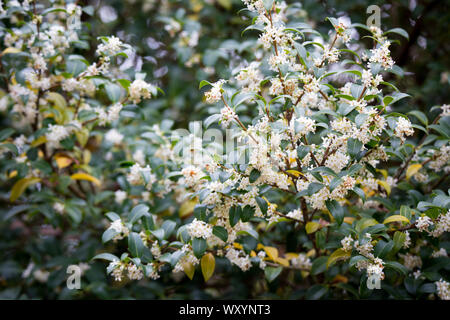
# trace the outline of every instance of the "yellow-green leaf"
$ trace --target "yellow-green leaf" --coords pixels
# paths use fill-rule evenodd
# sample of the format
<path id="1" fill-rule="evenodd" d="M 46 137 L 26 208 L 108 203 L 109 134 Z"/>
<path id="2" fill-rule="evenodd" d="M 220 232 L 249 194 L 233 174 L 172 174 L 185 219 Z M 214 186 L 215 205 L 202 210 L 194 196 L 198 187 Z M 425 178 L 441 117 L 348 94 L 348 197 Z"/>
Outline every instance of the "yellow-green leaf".
<path id="1" fill-rule="evenodd" d="M 327 261 L 327 268 L 339 260 L 344 259 L 346 259 L 350 257 L 351 253 L 350 251 L 345 251 L 341 248 L 339 248 L 331 254 Z"/>
<path id="2" fill-rule="evenodd" d="M 98 186 L 102 185 L 101 184 L 100 180 L 88 174 L 84 173 L 76 173 L 72 175 L 71 174 L 71 179 L 76 180 L 84 180 L 89 181 L 97 185 Z"/>
<path id="3" fill-rule="evenodd" d="M 40 136 L 40 137 L 34 140 L 31 144 L 32 147 L 36 147 L 42 144 L 47 142 L 46 136 Z"/>
<path id="4" fill-rule="evenodd" d="M 272 261 L 276 261 L 276 260 L 278 257 L 278 249 L 274 247 L 266 246 L 265 245 L 264 249 L 267 255 Z"/>
<path id="5" fill-rule="evenodd" d="M 383 224 L 386 224 L 392 222 L 405 222 L 409 223 L 410 222 L 408 218 L 404 216 L 400 215 L 394 215 L 387 218 L 383 221 Z"/>
<path id="6" fill-rule="evenodd" d="M 302 176 L 304 175 L 300 172 L 296 170 L 287 170 L 285 171 L 296 177 L 299 177 L 301 174 Z"/>
<path id="7" fill-rule="evenodd" d="M 412 164 L 407 168 L 406 175 L 406 179 L 408 180 L 419 171 L 422 167 L 422 165 L 420 164 Z"/>
<path id="8" fill-rule="evenodd" d="M 315 222 L 308 222 L 306 225 L 306 232 L 309 234 L 313 233 L 319 229 L 320 225 L 319 223 Z"/>
<path id="9" fill-rule="evenodd" d="M 32 178 L 23 178 L 17 181 L 12 188 L 10 196 L 10 201 L 13 202 L 18 199 L 25 190 L 27 187 L 40 181 L 42 180 L 39 178 L 34 178 L 36 177 Z"/>
<path id="10" fill-rule="evenodd" d="M 182 266 L 185 273 L 189 278 L 191 280 L 192 280 L 195 272 L 195 268 L 193 264 L 188 262 L 184 263 L 183 262 Z"/>
<path id="11" fill-rule="evenodd" d="M 277 263 L 283 266 L 288 267 L 289 267 L 289 260 L 285 258 L 278 257 L 275 261 Z"/>
<path id="12" fill-rule="evenodd" d="M 65 99 L 61 94 L 54 92 L 48 92 L 47 95 L 47 100 L 51 101 L 52 102 L 58 107 L 64 109 L 67 107 L 67 103 Z"/>
<path id="13" fill-rule="evenodd" d="M 381 180 L 377 180 L 377 183 L 383 187 L 386 191 L 389 196 L 391 192 L 391 186 L 385 181 Z"/>
<path id="14" fill-rule="evenodd" d="M 59 155 L 56 155 L 55 158 L 55 160 L 57 164 L 58 168 L 62 169 L 63 168 L 67 167 L 71 164 L 73 160 L 71 158 Z"/>
<path id="15" fill-rule="evenodd" d="M 208 253 L 203 256 L 201 260 L 201 268 L 203 276 L 205 280 L 205 282 L 209 280 L 209 278 L 213 275 L 215 267 L 215 260 L 214 256 L 210 253 Z"/>
<path id="16" fill-rule="evenodd" d="M 218 0 L 218 3 L 223 7 L 228 10 L 230 10 L 232 6 L 232 4 L 231 0 Z"/>
<path id="17" fill-rule="evenodd" d="M 360 232 L 366 228 L 374 225 L 378 224 L 378 221 L 372 218 L 363 218 L 357 222 L 356 227 L 356 231 L 359 232 Z"/>
<path id="18" fill-rule="evenodd" d="M 198 198 L 194 198 L 186 201 L 182 204 L 179 210 L 179 215 L 182 219 L 183 218 L 191 214 L 194 210 L 195 206 L 198 202 Z"/>
<path id="19" fill-rule="evenodd" d="M 13 47 L 9 47 L 5 49 L 4 49 L 2 53 L 1 54 L 2 56 L 6 54 L 18 53 L 22 51 L 21 50 L 17 48 Z"/>
<path id="20" fill-rule="evenodd" d="M 89 137 L 89 130 L 86 128 L 82 128 L 81 130 L 77 130 L 75 133 L 77 140 L 83 148 L 85 146 L 88 141 Z"/>

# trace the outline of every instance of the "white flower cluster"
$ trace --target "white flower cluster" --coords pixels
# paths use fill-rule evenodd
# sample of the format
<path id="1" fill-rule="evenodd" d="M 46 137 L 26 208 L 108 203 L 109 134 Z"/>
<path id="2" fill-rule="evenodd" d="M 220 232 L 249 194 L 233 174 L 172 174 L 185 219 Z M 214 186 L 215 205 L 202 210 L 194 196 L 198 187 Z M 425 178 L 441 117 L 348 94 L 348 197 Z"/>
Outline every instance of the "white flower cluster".
<path id="1" fill-rule="evenodd" d="M 297 257 L 292 259 L 291 262 L 292 265 L 297 268 L 304 270 L 310 270 L 312 266 L 312 263 L 310 259 L 306 254 L 302 253 L 300 253 Z"/>
<path id="2" fill-rule="evenodd" d="M 442 279 L 441 279 L 435 283 L 437 289 L 437 293 L 440 299 L 445 300 L 450 300 L 450 283 Z"/>
<path id="3" fill-rule="evenodd" d="M 231 263 L 236 265 L 237 266 L 243 271 L 247 271 L 251 266 L 251 264 L 250 257 L 242 251 L 241 250 L 237 250 L 233 248 L 229 248 L 226 253 L 225 256 Z"/>
<path id="4" fill-rule="evenodd" d="M 397 120 L 396 127 L 394 133 L 396 136 L 400 138 L 402 142 L 406 141 L 404 135 L 409 136 L 414 134 L 414 130 L 413 129 L 410 121 L 402 117 L 399 117 L 398 122 Z"/>
<path id="5" fill-rule="evenodd" d="M 156 88 L 152 85 L 140 79 L 137 79 L 133 81 L 129 87 L 129 91 L 130 99 L 135 103 L 140 103 L 142 98 L 146 99 L 150 99 L 152 95 L 156 92 Z"/>
<path id="6" fill-rule="evenodd" d="M 112 274 L 114 278 L 115 281 L 119 282 L 123 280 L 123 276 L 126 274 L 127 277 L 131 280 L 140 280 L 142 279 L 144 275 L 140 267 L 136 266 L 133 262 L 127 263 L 117 260 L 115 260 L 109 263 L 108 269 Z"/>
<path id="7" fill-rule="evenodd" d="M 112 56 L 116 55 L 124 50 L 124 49 L 129 47 L 129 46 L 123 43 L 119 38 L 115 36 L 110 36 L 112 37 L 106 37 L 102 38 L 102 43 L 98 45 L 97 50 L 97 54 L 102 55 L 108 56 Z"/>
<path id="8" fill-rule="evenodd" d="M 205 93 L 206 102 L 211 104 L 215 103 L 221 99 L 222 97 L 222 87 L 223 85 L 226 81 L 222 79 L 212 84 L 212 88 L 209 91 Z"/>
<path id="9" fill-rule="evenodd" d="M 221 109 L 221 120 L 220 120 L 223 127 L 228 127 L 236 117 L 236 113 L 230 107 L 226 106 Z"/>
<path id="10" fill-rule="evenodd" d="M 157 179 L 155 174 L 153 174 L 149 165 L 145 166 L 147 167 L 142 167 L 141 165 L 136 163 L 130 168 L 130 172 L 127 175 L 127 181 L 132 185 L 145 185 L 149 188 L 151 188 L 154 183 L 155 183 Z"/>
<path id="11" fill-rule="evenodd" d="M 350 235 L 345 237 L 341 240 L 342 249 L 347 252 L 352 250 L 353 246 L 353 240 L 351 236 Z"/>
<path id="12" fill-rule="evenodd" d="M 121 219 L 116 219 L 118 220 L 113 221 L 110 226 L 109 229 L 115 230 L 116 234 L 113 238 L 113 240 L 120 240 L 128 236 L 130 231 L 125 225 L 122 221 Z"/>
<path id="13" fill-rule="evenodd" d="M 439 237 L 445 232 L 450 232 L 450 210 L 444 214 L 440 214 L 434 221 L 429 217 L 424 215 L 418 218 L 415 224 L 417 228 L 422 232 L 426 232 L 434 237 Z"/>
<path id="14" fill-rule="evenodd" d="M 187 229 L 189 234 L 192 238 L 200 238 L 207 239 L 212 236 L 212 227 L 203 221 L 198 220 L 195 218 L 191 223 L 187 225 Z"/>

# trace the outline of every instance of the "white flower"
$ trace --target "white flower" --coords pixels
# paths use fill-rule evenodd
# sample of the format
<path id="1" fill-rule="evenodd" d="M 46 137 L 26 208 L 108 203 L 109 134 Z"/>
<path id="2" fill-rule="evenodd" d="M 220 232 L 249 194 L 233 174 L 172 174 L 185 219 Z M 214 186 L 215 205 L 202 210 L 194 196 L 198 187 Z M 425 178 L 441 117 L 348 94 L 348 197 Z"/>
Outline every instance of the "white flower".
<path id="1" fill-rule="evenodd" d="M 316 129 L 316 125 L 314 120 L 306 117 L 300 117 L 291 122 L 290 126 L 292 131 L 301 136 L 310 133 L 314 133 Z"/>
<path id="2" fill-rule="evenodd" d="M 153 243 L 153 244 L 151 248 L 151 252 L 152 254 L 155 258 L 159 258 L 161 256 L 161 252 L 160 247 L 157 240 Z"/>
<path id="3" fill-rule="evenodd" d="M 301 209 L 298 208 L 298 209 L 293 210 L 288 213 L 287 216 L 294 219 L 298 220 L 303 221 L 303 213 L 302 215 Z"/>
<path id="4" fill-rule="evenodd" d="M 204 175 L 201 170 L 197 167 L 193 166 L 189 166 L 183 169 L 182 169 L 181 173 L 183 174 L 186 184 L 191 187 L 197 184 L 199 181 Z"/>
<path id="5" fill-rule="evenodd" d="M 64 211 L 65 207 L 63 203 L 59 202 L 55 202 L 53 205 L 53 209 L 57 212 L 61 214 L 65 212 Z"/>
<path id="6" fill-rule="evenodd" d="M 223 127 L 228 127 L 231 122 L 236 118 L 236 113 L 230 107 L 226 106 L 224 106 L 221 110 L 221 123 Z"/>
<path id="7" fill-rule="evenodd" d="M 446 257 L 448 256 L 447 252 L 445 248 L 441 248 L 437 251 L 434 251 L 431 256 L 434 258 L 441 257 Z"/>
<path id="8" fill-rule="evenodd" d="M 141 150 L 143 149 L 137 149 L 133 154 L 133 160 L 140 164 L 142 167 L 145 163 L 145 153 Z"/>
<path id="9" fill-rule="evenodd" d="M 241 251 L 239 251 L 233 248 L 229 248 L 225 256 L 231 263 L 236 265 L 243 271 L 247 271 L 251 266 L 250 257 Z"/>
<path id="10" fill-rule="evenodd" d="M 121 103 L 115 103 L 115 104 L 109 107 L 108 110 L 107 118 L 108 122 L 112 122 L 119 119 L 119 115 L 121 110 L 122 110 L 123 106 Z"/>
<path id="11" fill-rule="evenodd" d="M 125 47 L 127 47 L 120 39 L 114 36 L 112 36 L 103 40 L 103 43 L 99 44 L 96 52 L 100 55 L 113 56 L 117 54 L 122 51 Z"/>
<path id="12" fill-rule="evenodd" d="M 437 289 L 437 293 L 440 299 L 445 300 L 450 300 L 450 283 L 442 279 L 441 279 L 435 283 Z"/>
<path id="13" fill-rule="evenodd" d="M 152 94 L 156 91 L 156 88 L 152 85 L 147 83 L 143 80 L 139 79 L 135 79 L 131 84 L 129 88 L 129 93 L 131 100 L 135 103 L 139 103 L 141 100 L 141 98 L 148 99 L 150 99 Z"/>
<path id="14" fill-rule="evenodd" d="M 450 211 L 449 211 L 445 214 L 440 214 L 436 221 L 434 230 L 430 233 L 435 237 L 439 237 L 440 236 L 445 232 L 449 232 L 450 230 Z"/>
<path id="15" fill-rule="evenodd" d="M 353 241 L 352 237 L 350 235 L 345 237 L 341 240 L 342 249 L 347 252 L 352 250 L 353 244 L 352 246 Z"/>
<path id="16" fill-rule="evenodd" d="M 403 248 L 409 248 L 409 247 L 411 244 L 411 240 L 410 235 L 408 231 L 405 231 L 405 236 L 406 234 L 405 240 L 403 244 Z"/>
<path id="17" fill-rule="evenodd" d="M 442 112 L 442 117 L 450 116 L 450 106 L 449 104 L 445 104 L 441 106 Z"/>
<path id="18" fill-rule="evenodd" d="M 34 278 L 38 281 L 42 283 L 46 283 L 50 275 L 50 272 L 43 270 L 39 269 L 33 272 L 33 274 Z"/>
<path id="19" fill-rule="evenodd" d="M 386 40 L 383 44 L 374 49 L 371 49 L 371 54 L 372 54 L 369 60 L 369 61 L 374 63 L 378 63 L 382 65 L 384 69 L 390 69 L 394 66 L 394 62 L 390 56 L 390 49 L 389 51 L 390 42 Z"/>
<path id="20" fill-rule="evenodd" d="M 397 120 L 395 131 L 394 129 L 394 134 L 398 137 L 403 141 L 405 140 L 404 135 L 405 135 L 409 136 L 414 134 L 414 130 L 413 129 L 410 121 L 402 117 L 399 117 L 398 122 Z"/>
<path id="21" fill-rule="evenodd" d="M 121 143 L 124 137 L 117 129 L 110 129 L 105 135 L 105 140 L 110 143 L 115 144 L 117 145 Z"/>
<path id="22" fill-rule="evenodd" d="M 429 226 L 430 226 L 433 224 L 431 218 L 430 218 L 427 216 L 421 216 L 423 217 L 419 217 L 416 223 L 416 227 L 420 230 L 418 231 L 428 231 Z"/>
<path id="23" fill-rule="evenodd" d="M 60 125 L 54 125 L 50 124 L 48 128 L 49 130 L 46 134 L 46 138 L 48 143 L 52 146 L 56 147 L 58 146 L 60 141 L 68 137 L 70 134 L 69 130 L 64 126 Z"/>
<path id="24" fill-rule="evenodd" d="M 187 225 L 187 230 L 189 234 L 192 238 L 201 238 L 206 239 L 212 236 L 212 227 L 206 223 L 195 218 L 191 223 Z"/>
<path id="25" fill-rule="evenodd" d="M 220 100 L 222 96 L 222 86 L 225 82 L 226 81 L 222 79 L 212 84 L 212 88 L 207 92 L 205 94 L 206 102 L 211 104 L 216 102 Z"/>
<path id="26" fill-rule="evenodd" d="M 409 253 L 405 254 L 401 254 L 400 256 L 404 259 L 404 263 L 405 267 L 411 270 L 412 270 L 417 267 L 417 268 L 421 268 L 422 266 L 422 261 L 420 257 Z"/>
<path id="27" fill-rule="evenodd" d="M 300 269 L 307 270 L 311 269 L 312 265 L 312 263 L 309 257 L 307 257 L 307 255 L 303 253 L 300 253 L 297 257 L 291 260 L 292 265 Z"/>
<path id="28" fill-rule="evenodd" d="M 127 267 L 128 276 L 130 280 L 140 280 L 143 278 L 143 274 L 142 270 L 132 263 L 129 263 Z"/>
<path id="29" fill-rule="evenodd" d="M 125 191 L 121 190 L 117 190 L 115 193 L 115 200 L 118 204 L 122 204 L 123 202 L 127 197 L 127 193 Z"/>
<path id="30" fill-rule="evenodd" d="M 112 222 L 109 228 L 110 229 L 111 229 L 118 233 L 113 237 L 113 240 L 120 240 L 128 236 L 129 232 L 129 230 L 124 224 L 121 219 L 117 219 Z"/>
<path id="31" fill-rule="evenodd" d="M 415 279 L 419 279 L 420 278 L 422 274 L 419 268 L 418 271 L 417 269 L 414 273 L 413 271 L 413 275 Z"/>

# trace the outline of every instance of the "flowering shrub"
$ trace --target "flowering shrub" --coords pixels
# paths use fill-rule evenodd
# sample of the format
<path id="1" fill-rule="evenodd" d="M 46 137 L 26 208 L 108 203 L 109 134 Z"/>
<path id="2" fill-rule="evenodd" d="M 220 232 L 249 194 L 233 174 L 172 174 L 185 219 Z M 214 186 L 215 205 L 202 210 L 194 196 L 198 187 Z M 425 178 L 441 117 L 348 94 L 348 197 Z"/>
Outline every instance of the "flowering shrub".
<path id="1" fill-rule="evenodd" d="M 405 34 L 397 28 L 384 33 L 378 26 L 369 28 L 360 24 L 346 25 L 334 18 L 329 18 L 334 30 L 328 43 L 306 24 L 288 20 L 296 11 L 279 2 L 246 1 L 254 22 L 249 28 L 261 31 L 259 42 L 265 54 L 237 72 L 235 78 L 211 83 L 203 81 L 199 87 L 209 84 L 213 87 L 205 94 L 205 102 L 213 104 L 212 114 L 204 123 L 205 127 L 218 120 L 241 144 L 223 154 L 216 153 L 211 145 L 194 141 L 200 137 L 189 136 L 192 148 L 183 148 L 180 170 L 169 175 L 180 178 L 168 190 L 186 187 L 186 201 L 179 210 L 183 219 L 189 205 L 195 216 L 182 222 L 164 219 L 159 222 L 144 203 L 136 207 L 118 223 L 120 216 L 110 213 L 112 223 L 103 238 L 118 240 L 127 234 L 129 253 L 118 257 L 108 254 L 98 256 L 111 260 L 108 270 L 116 279 L 149 277 L 155 279 L 166 266 L 171 266 L 174 272 L 184 271 L 191 279 L 199 263 L 205 280 L 212 276 L 216 257 L 224 258 L 244 272 L 254 267 L 263 269 L 268 281 L 273 281 L 284 269 L 297 270 L 305 282 L 312 278 L 315 284 L 308 289 L 305 297 L 318 298 L 345 292 L 358 297 L 369 296 L 366 283 L 379 280 L 390 295 L 401 298 L 405 293 L 398 286 L 402 282 L 409 293 L 417 295 L 435 293 L 441 298 L 448 299 L 445 264 L 447 260 L 445 234 L 449 229 L 449 196 L 438 188 L 448 174 L 448 106 L 443 106 L 430 125 L 425 113 L 410 111 L 411 118 L 421 124 L 412 124 L 408 116 L 391 111 L 395 102 L 409 96 L 398 91 L 393 84 L 383 81 L 383 73 L 392 70 L 395 63 L 390 56 L 390 34 Z M 373 47 L 367 49 L 351 40 L 352 27 L 364 29 L 373 41 Z M 132 166 L 127 181 L 138 184 L 143 181 Z M 426 133 L 418 142 L 408 139 L 415 135 L 415 128 Z M 247 121 L 240 121 L 239 113 L 247 113 Z M 181 162 L 173 154 L 170 163 Z M 292 239 L 287 243 L 284 233 L 288 233 Z M 284 232 L 275 234 L 274 228 L 281 228 Z M 136 266 L 141 268 L 141 274 L 136 275 Z"/>
<path id="2" fill-rule="evenodd" d="M 101 238 L 107 248 L 101 254 L 97 248 L 73 261 L 86 271 L 91 257 L 110 261 L 106 271 L 117 284 L 146 278 L 150 282 L 187 281 L 200 271 L 207 284 L 220 281 L 221 273 L 253 274 L 261 286 L 290 287 L 283 295 L 309 299 L 332 298 L 449 298 L 448 268 L 450 197 L 448 193 L 450 114 L 448 105 L 433 107 L 429 116 L 415 109 L 405 114 L 394 111 L 396 102 L 410 97 L 385 79 L 399 69 L 389 52 L 396 36 L 408 37 L 402 29 L 385 30 L 329 17 L 331 32 L 325 37 L 302 20 L 299 5 L 275 1 L 245 0 L 246 14 L 253 23 L 243 31 L 260 33 L 257 44 L 251 48 L 252 61 L 233 70 L 231 79 L 200 83 L 200 88 L 209 87 L 204 98 L 209 115 L 202 123 L 192 122 L 187 130 L 175 130 L 169 119 L 151 126 L 148 106 L 136 107 L 157 94 L 157 87 L 145 81 L 145 75 L 124 67 L 133 49 L 114 36 L 100 38 L 93 63 L 81 53 L 89 49 L 80 19 L 83 9 L 75 4 L 54 4 L 49 10 L 36 3 L 10 1 L 2 13 L 4 24 L 2 61 L 4 90 L 0 105 L 6 126 L 0 133 L 4 185 L 14 206 L 7 215 L 8 220 L 21 213 L 25 222 L 38 213 L 60 233 L 69 224 L 74 232 L 90 221 L 96 224 L 97 233 L 103 226 L 99 219 L 104 215 L 110 220 Z M 30 263 L 26 271 L 38 281 L 47 282 L 49 272 Z M 357 30 L 369 40 L 370 47 L 355 37 Z M 50 261 L 45 268 L 55 268 L 59 263 Z"/>
<path id="3" fill-rule="evenodd" d="M 121 111 L 131 119 L 136 116 L 137 104 L 156 95 L 159 88 L 145 81 L 145 74 L 118 68 L 125 63 L 133 49 L 114 36 L 99 38 L 94 61 L 82 55 L 89 52 L 87 29 L 81 22 L 81 14 L 90 14 L 89 6 L 83 9 L 75 3 L 55 2 L 52 7 L 47 8 L 35 1 L 10 1 L 1 9 L 3 49 L 1 53 L 2 73 L 1 109 L 2 117 L 2 129 L 0 133 L 2 188 L 9 192 L 8 198 L 1 201 L 16 204 L 6 213 L 5 220 L 12 220 L 17 213 L 24 215 L 23 222 L 16 225 L 19 235 L 26 236 L 29 231 L 36 238 L 44 237 L 43 243 L 27 249 L 32 255 L 42 250 L 41 257 L 30 260 L 21 277 L 28 278 L 31 274 L 35 281 L 57 285 L 64 281 L 66 265 L 78 263 L 83 272 L 89 269 L 88 263 L 96 246 L 91 242 L 82 243 L 82 234 L 70 234 L 82 225 L 98 228 L 102 213 L 100 204 L 115 194 L 114 166 L 110 166 L 114 150 L 127 151 L 126 126 L 118 126 Z M 46 243 L 73 257 L 56 263 L 46 258 Z M 41 229 L 31 231 L 22 223 L 42 223 Z M 57 271 L 55 278 L 50 277 L 50 270 Z M 4 265 L 16 269 L 15 262 Z M 59 245 L 58 236 L 63 239 L 63 245 Z M 45 239 L 55 237 L 54 242 Z"/>

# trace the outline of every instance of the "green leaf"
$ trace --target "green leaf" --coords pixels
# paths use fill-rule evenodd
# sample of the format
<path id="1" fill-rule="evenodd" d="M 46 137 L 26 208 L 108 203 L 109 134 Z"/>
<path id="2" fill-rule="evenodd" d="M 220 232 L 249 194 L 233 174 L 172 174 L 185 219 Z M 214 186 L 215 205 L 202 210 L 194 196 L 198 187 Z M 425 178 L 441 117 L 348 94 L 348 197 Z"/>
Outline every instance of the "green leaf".
<path id="1" fill-rule="evenodd" d="M 136 257 L 141 258 L 143 255 L 146 248 L 139 234 L 135 232 L 131 232 L 128 237 L 128 249 L 133 256 Z"/>
<path id="2" fill-rule="evenodd" d="M 213 229 L 213 234 L 223 241 L 226 242 L 228 238 L 228 233 L 226 229 L 224 227 L 220 226 L 214 226 Z"/>
<path id="3" fill-rule="evenodd" d="M 340 226 L 342 224 L 344 217 L 344 210 L 342 206 L 335 200 L 327 200 L 326 202 L 326 206 L 329 211 L 330 211 L 332 215 L 336 220 L 336 221 Z"/>
<path id="4" fill-rule="evenodd" d="M 204 80 L 202 80 L 199 85 L 199 89 L 200 89 L 205 86 L 207 85 L 211 85 L 212 84 L 208 81 Z"/>
<path id="5" fill-rule="evenodd" d="M 311 269 L 311 274 L 314 275 L 320 274 L 326 270 L 327 266 L 328 257 L 324 256 L 320 256 L 322 257 L 319 257 L 313 261 Z"/>
<path id="6" fill-rule="evenodd" d="M 15 130 L 11 128 L 7 128 L 0 131 L 0 141 L 2 141 L 10 137 L 15 131 Z"/>
<path id="7" fill-rule="evenodd" d="M 137 221 L 143 216 L 146 215 L 148 216 L 149 214 L 149 207 L 143 204 L 140 204 L 138 205 L 132 209 L 128 218 L 130 223 L 133 224 Z"/>
<path id="8" fill-rule="evenodd" d="M 108 97 L 110 100 L 110 101 L 114 103 L 119 101 L 121 99 L 122 95 L 122 91 L 121 86 L 118 85 L 113 83 L 108 83 L 105 87 L 106 92 Z"/>
<path id="9" fill-rule="evenodd" d="M 379 240 L 377 244 L 374 249 L 374 255 L 382 259 L 387 255 L 390 253 L 394 246 L 394 242 L 392 241 L 387 242 L 383 240 Z"/>
<path id="10" fill-rule="evenodd" d="M 309 184 L 307 189 L 309 197 L 313 195 L 324 187 L 326 185 L 319 183 L 313 182 Z"/>
<path id="11" fill-rule="evenodd" d="M 206 249 L 207 245 L 206 240 L 202 238 L 194 238 L 192 241 L 192 246 L 194 255 L 198 258 L 200 258 L 204 253 Z"/>
<path id="12" fill-rule="evenodd" d="M 330 192 L 331 192 L 341 184 L 342 180 L 341 178 L 337 177 L 333 179 L 330 183 L 329 188 Z"/>
<path id="13" fill-rule="evenodd" d="M 347 142 L 347 150 L 349 154 L 352 158 L 356 158 L 360 151 L 362 147 L 362 142 L 357 139 L 353 138 L 349 138 Z"/>
<path id="14" fill-rule="evenodd" d="M 408 40 L 409 40 L 409 37 L 408 32 L 401 28 L 394 28 L 385 32 L 383 35 L 386 35 L 390 33 L 394 33 L 400 35 Z"/>
<path id="15" fill-rule="evenodd" d="M 250 183 L 254 183 L 261 175 L 261 172 L 256 169 L 253 169 L 250 174 L 249 179 Z"/>
<path id="16" fill-rule="evenodd" d="M 256 197 L 255 199 L 261 211 L 264 215 L 267 214 L 268 206 L 267 201 L 264 199 L 260 197 Z"/>
<path id="17" fill-rule="evenodd" d="M 244 222 L 248 222 L 254 215 L 254 208 L 249 205 L 247 205 L 241 210 L 240 215 L 240 219 Z"/>
<path id="18" fill-rule="evenodd" d="M 394 246 L 392 250 L 393 253 L 395 253 L 399 251 L 403 246 L 406 239 L 406 235 L 404 232 L 396 231 L 393 238 Z"/>
<path id="19" fill-rule="evenodd" d="M 119 259 L 118 257 L 112 254 L 108 253 L 101 253 L 92 258 L 92 260 L 99 259 L 101 259 L 109 261 L 118 261 Z"/>
<path id="20" fill-rule="evenodd" d="M 393 269 L 399 273 L 406 276 L 408 273 L 408 269 L 403 265 L 398 262 L 394 261 L 385 261 L 384 266 L 387 268 Z"/>
<path id="21" fill-rule="evenodd" d="M 365 201 L 365 195 L 364 191 L 360 188 L 358 187 L 354 187 L 352 190 L 353 192 L 361 198 L 364 203 Z"/>
<path id="22" fill-rule="evenodd" d="M 329 256 L 326 266 L 328 268 L 339 260 L 344 259 L 346 259 L 350 257 L 351 253 L 350 251 L 345 251 L 341 248 L 340 248 L 336 250 Z"/>
<path id="23" fill-rule="evenodd" d="M 304 146 L 299 146 L 297 149 L 297 154 L 299 159 L 302 160 L 310 151 L 310 146 L 306 146 L 302 145 Z"/>
<path id="24" fill-rule="evenodd" d="M 311 300 L 317 300 L 321 298 L 328 292 L 328 288 L 326 286 L 322 285 L 313 285 L 313 286 L 309 288 L 306 295 L 306 299 Z"/>
<path id="25" fill-rule="evenodd" d="M 276 279 L 280 274 L 281 273 L 283 268 L 281 267 L 266 267 L 264 270 L 265 276 L 267 280 L 269 283 Z"/>
<path id="26" fill-rule="evenodd" d="M 238 206 L 232 206 L 229 210 L 229 222 L 231 226 L 232 227 L 234 227 L 236 225 L 240 218 L 241 208 Z"/>
<path id="27" fill-rule="evenodd" d="M 102 243 L 105 243 L 109 241 L 114 238 L 114 236 L 118 234 L 118 232 L 113 229 L 107 229 L 102 235 Z"/>
<path id="28" fill-rule="evenodd" d="M 412 111 L 408 112 L 408 114 L 415 116 L 420 122 L 426 126 L 428 125 L 428 119 L 426 115 L 422 112 L 417 110 Z"/>

